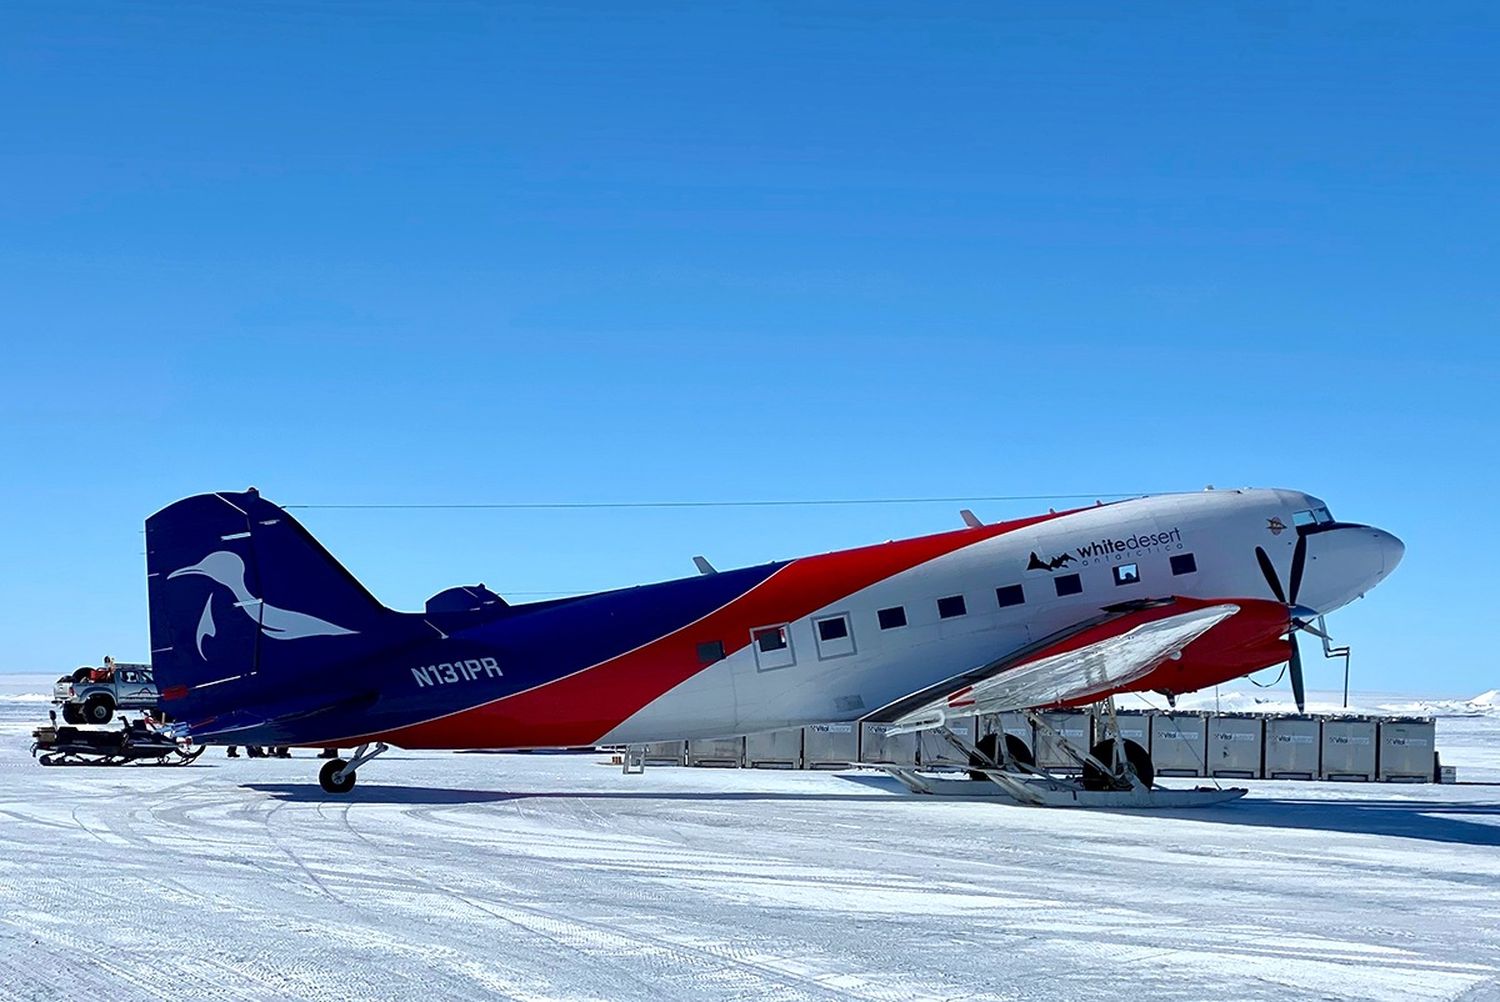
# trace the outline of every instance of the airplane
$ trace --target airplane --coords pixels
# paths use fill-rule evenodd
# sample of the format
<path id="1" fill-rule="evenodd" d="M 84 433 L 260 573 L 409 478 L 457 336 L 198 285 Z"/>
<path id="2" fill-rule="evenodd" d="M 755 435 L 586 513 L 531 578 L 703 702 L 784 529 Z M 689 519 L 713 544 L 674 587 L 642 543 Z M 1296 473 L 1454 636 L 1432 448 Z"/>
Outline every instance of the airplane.
<path id="1" fill-rule="evenodd" d="M 964 529 L 719 572 L 703 558 L 694 577 L 513 606 L 481 584 L 450 588 L 429 598 L 420 613 L 383 607 L 290 513 L 250 490 L 191 495 L 146 519 L 151 661 L 174 732 L 198 743 L 360 748 L 323 765 L 319 783 L 330 795 L 350 792 L 359 768 L 386 749 L 520 749 L 615 745 L 745 734 L 803 725 L 861 720 L 886 721 L 897 731 L 942 728 L 957 715 L 1085 705 L 1128 692 L 1186 693 L 1286 662 L 1299 710 L 1305 697 L 1296 635 L 1381 582 L 1400 563 L 1405 545 L 1388 531 L 1333 519 L 1326 502 L 1295 490 L 1245 489 L 1147 496 L 986 524 L 964 510 Z M 1112 753 L 1112 765 L 1149 778 L 1149 756 L 1138 746 Z M 993 739 L 976 753 L 987 764 L 1025 753 Z"/>

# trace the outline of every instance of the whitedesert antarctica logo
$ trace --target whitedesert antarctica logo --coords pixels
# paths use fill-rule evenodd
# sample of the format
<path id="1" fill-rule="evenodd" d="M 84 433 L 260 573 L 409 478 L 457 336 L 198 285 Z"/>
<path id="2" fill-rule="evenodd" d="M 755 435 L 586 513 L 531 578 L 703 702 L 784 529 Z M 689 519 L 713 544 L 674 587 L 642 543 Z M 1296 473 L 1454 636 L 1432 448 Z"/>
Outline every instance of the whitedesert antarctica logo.
<path id="1" fill-rule="evenodd" d="M 1138 533 L 1125 537 L 1104 538 L 1059 554 L 1049 559 L 1042 559 L 1034 550 L 1030 555 L 1026 570 L 1041 570 L 1053 572 L 1076 563 L 1083 564 L 1116 561 L 1127 557 L 1160 550 L 1180 550 L 1184 548 L 1180 526 L 1172 529 L 1147 533 Z"/>

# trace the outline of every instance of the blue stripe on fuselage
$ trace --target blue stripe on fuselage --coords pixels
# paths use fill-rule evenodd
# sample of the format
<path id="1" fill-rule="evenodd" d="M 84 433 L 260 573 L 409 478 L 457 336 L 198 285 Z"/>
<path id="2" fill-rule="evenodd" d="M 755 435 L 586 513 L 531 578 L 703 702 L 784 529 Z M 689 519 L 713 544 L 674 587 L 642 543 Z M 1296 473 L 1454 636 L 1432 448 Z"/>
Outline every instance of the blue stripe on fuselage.
<path id="1" fill-rule="evenodd" d="M 311 744 L 384 731 L 443 716 L 555 681 L 657 640 L 713 612 L 759 585 L 787 563 L 782 562 L 559 600 L 516 606 L 500 617 L 476 614 L 474 626 L 463 628 L 459 617 L 444 616 L 438 626 L 448 637 L 397 649 L 369 660 L 325 673 L 316 686 L 256 709 L 254 716 L 275 722 L 235 733 L 235 740 L 248 744 Z M 444 672 L 455 681 L 420 682 L 413 670 L 430 678 L 427 668 L 495 658 L 501 674 L 481 670 Z M 350 692 L 378 689 L 379 698 L 356 707 L 333 706 L 310 715 L 297 716 L 347 697 Z M 728 647 L 748 638 L 723 638 Z M 211 723 L 203 733 L 210 736 L 215 728 Z"/>

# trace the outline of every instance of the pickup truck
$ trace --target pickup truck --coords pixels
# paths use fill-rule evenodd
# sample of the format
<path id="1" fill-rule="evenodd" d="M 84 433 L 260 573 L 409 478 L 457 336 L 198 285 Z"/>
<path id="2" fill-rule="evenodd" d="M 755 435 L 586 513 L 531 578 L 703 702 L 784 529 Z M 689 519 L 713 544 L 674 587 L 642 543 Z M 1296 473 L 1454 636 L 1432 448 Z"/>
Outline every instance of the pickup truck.
<path id="1" fill-rule="evenodd" d="M 83 666 L 58 680 L 54 688 L 53 702 L 60 705 L 64 720 L 71 724 L 106 724 L 112 719 L 117 710 L 158 709 L 159 695 L 153 678 L 151 666 L 147 664 L 118 663 L 106 657 L 104 668 Z"/>

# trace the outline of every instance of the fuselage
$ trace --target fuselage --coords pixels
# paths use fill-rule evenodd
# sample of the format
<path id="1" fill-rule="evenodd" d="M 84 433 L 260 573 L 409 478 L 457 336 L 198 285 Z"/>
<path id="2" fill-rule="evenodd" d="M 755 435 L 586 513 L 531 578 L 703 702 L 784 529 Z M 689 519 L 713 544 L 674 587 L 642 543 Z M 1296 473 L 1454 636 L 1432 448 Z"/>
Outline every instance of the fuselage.
<path id="1" fill-rule="evenodd" d="M 1264 550 L 1281 581 L 1288 581 L 1298 533 L 1307 535 L 1307 559 L 1296 604 L 1308 614 L 1329 613 L 1360 596 L 1392 571 L 1404 552 L 1399 539 L 1377 528 L 1334 522 L 1321 500 L 1296 491 L 1256 489 L 1153 496 L 559 601 L 427 617 L 435 638 L 406 644 L 323 674 L 317 684 L 371 691 L 355 708 L 250 730 L 239 738 L 249 743 L 344 744 L 376 738 L 404 747 L 550 747 L 718 736 L 863 717 L 895 700 L 1031 645 L 1120 603 L 1166 597 L 1272 599 L 1256 549 Z M 1260 624 L 1165 665 L 1128 687 L 1183 693 L 1286 660 L 1285 626 Z"/>

